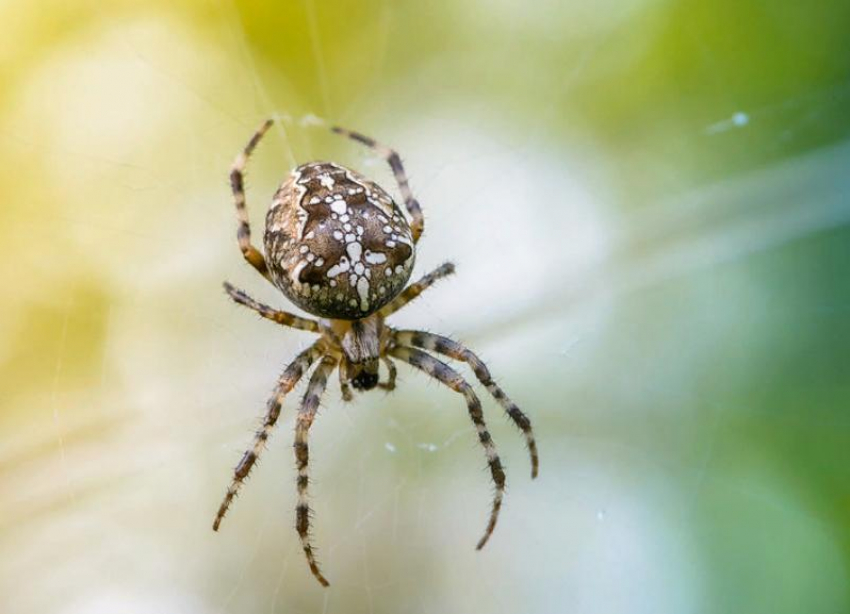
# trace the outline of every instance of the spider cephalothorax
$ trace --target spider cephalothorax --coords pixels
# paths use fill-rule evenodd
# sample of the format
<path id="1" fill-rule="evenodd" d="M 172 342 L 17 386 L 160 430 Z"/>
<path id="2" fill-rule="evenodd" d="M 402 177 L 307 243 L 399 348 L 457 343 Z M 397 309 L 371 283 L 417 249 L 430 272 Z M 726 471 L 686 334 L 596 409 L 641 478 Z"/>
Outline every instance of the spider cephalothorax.
<path id="1" fill-rule="evenodd" d="M 294 449 L 298 468 L 296 526 L 311 571 L 322 585 L 328 585 L 318 566 L 309 537 L 310 512 L 307 500 L 309 451 L 307 437 L 331 372 L 338 369 L 343 400 L 352 400 L 351 387 L 364 392 L 379 386 L 390 391 L 396 386 L 396 358 L 433 377 L 464 397 L 470 416 L 486 454 L 491 476 L 496 488 L 488 525 L 476 548 L 484 547 L 496 524 L 505 487 L 505 474 L 483 417 L 481 403 L 470 385 L 452 368 L 427 352 L 433 352 L 468 364 L 475 375 L 525 435 L 531 458 L 532 478 L 537 476 L 538 458 L 530 421 L 493 380 L 485 364 L 471 351 L 447 337 L 419 331 L 396 330 L 386 325 L 384 319 L 418 296 L 434 282 L 454 272 L 454 266 L 448 262 L 405 288 L 415 261 L 415 248 L 424 226 L 421 208 L 411 192 L 398 154 L 364 135 L 336 127 L 332 130 L 368 146 L 385 158 L 393 171 L 411 221 L 407 220 L 399 207 L 381 187 L 352 170 L 331 162 L 314 162 L 297 167 L 277 191 L 266 218 L 265 256 L 252 245 L 245 201 L 243 175 L 248 158 L 272 123 L 267 120 L 238 156 L 231 172 L 231 183 L 239 219 L 238 242 L 245 259 L 298 306 L 321 319 L 307 319 L 263 305 L 226 282 L 224 287 L 233 300 L 280 324 L 319 334 L 319 339 L 295 358 L 281 375 L 269 403 L 263 425 L 235 469 L 234 476 L 212 526 L 217 530 L 236 493 L 256 462 L 280 414 L 283 399 L 316 362 L 297 417 Z M 388 380 L 379 384 L 379 363 L 386 365 Z"/>

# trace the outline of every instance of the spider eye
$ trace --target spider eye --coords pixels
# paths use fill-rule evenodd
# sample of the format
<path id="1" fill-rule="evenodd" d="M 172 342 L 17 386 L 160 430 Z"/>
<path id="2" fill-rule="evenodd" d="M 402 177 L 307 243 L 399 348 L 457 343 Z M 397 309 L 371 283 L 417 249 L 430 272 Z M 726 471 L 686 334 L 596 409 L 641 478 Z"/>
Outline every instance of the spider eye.
<path id="1" fill-rule="evenodd" d="M 378 373 L 370 373 L 362 369 L 352 380 L 352 385 L 355 389 L 362 390 L 371 390 L 378 384 Z"/>

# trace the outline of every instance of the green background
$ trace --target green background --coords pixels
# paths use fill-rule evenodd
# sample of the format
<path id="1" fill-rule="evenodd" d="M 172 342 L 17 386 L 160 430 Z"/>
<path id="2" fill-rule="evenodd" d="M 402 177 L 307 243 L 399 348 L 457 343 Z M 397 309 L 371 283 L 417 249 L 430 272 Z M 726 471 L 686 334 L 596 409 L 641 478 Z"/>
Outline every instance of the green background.
<path id="1" fill-rule="evenodd" d="M 225 612 L 834 613 L 850 611 L 850 112 L 850 4 L 844 2 L 524 1 L 64 2 L 11 0 L 0 4 L 0 245 L 0 591 L 3 613 Z M 404 367 L 395 393 L 371 392 L 344 406 L 333 383 L 311 435 L 313 534 L 330 588 L 323 591 L 309 574 L 294 529 L 293 395 L 264 456 L 217 535 L 209 529 L 215 510 L 280 371 L 311 336 L 278 328 L 229 303 L 219 285 L 226 278 L 266 303 L 291 307 L 239 257 L 227 172 L 234 157 L 264 117 L 280 117 L 249 166 L 248 203 L 257 235 L 274 188 L 296 163 L 329 158 L 358 168 L 394 190 L 388 169 L 368 152 L 325 131 L 322 119 L 370 134 L 400 150 L 427 218 L 415 276 L 451 258 L 459 272 L 400 313 L 392 323 L 452 334 L 480 352 L 501 384 L 533 419 L 541 452 L 541 476 L 532 483 L 522 439 L 489 398 L 484 409 L 508 472 L 508 495 L 497 531 L 482 553 L 473 549 L 486 521 L 491 488 L 462 399 Z"/>

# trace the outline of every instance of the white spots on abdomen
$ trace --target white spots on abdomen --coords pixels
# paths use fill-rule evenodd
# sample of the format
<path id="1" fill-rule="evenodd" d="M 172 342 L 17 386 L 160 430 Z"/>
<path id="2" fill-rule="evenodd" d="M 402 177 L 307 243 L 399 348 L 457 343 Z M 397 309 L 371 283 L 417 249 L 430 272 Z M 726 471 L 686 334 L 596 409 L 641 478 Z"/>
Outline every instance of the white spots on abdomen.
<path id="1" fill-rule="evenodd" d="M 363 313 L 370 310 L 370 282 L 372 275 L 372 267 L 386 263 L 389 257 L 384 253 L 364 250 L 363 245 L 353 233 L 344 235 L 346 256 L 342 256 L 338 262 L 327 270 L 326 276 L 331 279 L 334 286 L 338 283 L 333 279 L 344 274 L 348 276 L 348 285 L 356 289 L 359 299 L 359 308 Z M 392 270 L 388 267 L 385 272 L 388 276 L 392 274 Z M 372 300 L 378 295 L 372 293 Z"/>
<path id="2" fill-rule="evenodd" d="M 366 263 L 363 262 L 363 245 L 358 241 L 353 233 L 352 233 L 345 236 L 347 257 L 341 257 L 339 262 L 327 271 L 327 277 L 332 278 L 344 273 L 349 273 L 349 285 L 355 288 L 360 299 L 359 304 L 361 311 L 365 312 L 369 310 L 369 293 L 371 272 L 367 265 L 372 264 L 367 256 Z M 353 299 L 348 303 L 353 306 L 357 306 L 357 301 Z M 366 253 L 371 256 L 371 252 Z M 382 254 L 385 260 L 387 258 Z"/>
<path id="3" fill-rule="evenodd" d="M 348 255 L 352 262 L 356 262 L 360 260 L 362 251 L 362 245 L 358 242 L 352 242 L 346 245 L 346 250 Z"/>
<path id="4" fill-rule="evenodd" d="M 343 255 L 338 262 L 327 271 L 326 277 L 333 278 L 343 273 L 347 272 L 350 268 L 350 263 L 348 259 Z"/>
<path id="5" fill-rule="evenodd" d="M 367 311 L 369 307 L 368 293 L 369 289 L 369 282 L 366 277 L 360 277 L 357 282 L 357 290 L 360 297 L 360 307 L 361 311 Z"/>
<path id="6" fill-rule="evenodd" d="M 365 257 L 366 262 L 370 264 L 380 264 L 385 263 L 387 259 L 386 254 L 379 252 L 372 252 L 367 250 Z"/>

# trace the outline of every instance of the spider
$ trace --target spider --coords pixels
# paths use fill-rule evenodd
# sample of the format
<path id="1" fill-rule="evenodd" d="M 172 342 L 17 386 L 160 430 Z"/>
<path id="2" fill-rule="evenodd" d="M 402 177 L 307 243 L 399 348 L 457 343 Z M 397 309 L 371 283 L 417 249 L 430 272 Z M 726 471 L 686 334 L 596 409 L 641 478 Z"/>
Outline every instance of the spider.
<path id="1" fill-rule="evenodd" d="M 329 585 L 318 564 L 310 537 L 310 510 L 308 500 L 308 435 L 330 376 L 337 369 L 344 402 L 352 401 L 354 390 L 395 389 L 397 371 L 393 358 L 409 364 L 462 395 L 485 452 L 495 491 L 488 523 L 476 549 L 484 547 L 496 526 L 505 488 L 505 473 L 485 422 L 479 397 L 457 371 L 428 352 L 467 363 L 479 380 L 525 436 L 531 459 L 531 478 L 538 474 L 538 455 L 530 421 L 493 380 L 486 365 L 472 352 L 451 338 L 415 330 L 396 330 L 384 321 L 437 281 L 455 272 L 453 263 L 446 262 L 414 283 L 406 286 L 414 266 L 415 248 L 424 228 L 423 212 L 412 193 L 398 153 L 359 133 L 333 126 L 332 131 L 371 148 L 390 165 L 411 219 L 410 224 L 387 191 L 358 173 L 334 162 L 312 162 L 296 167 L 277 191 L 266 217 L 265 256 L 252 244 L 244 188 L 244 174 L 248 159 L 273 122 L 270 118 L 259 128 L 235 160 L 229 176 L 238 218 L 237 242 L 245 260 L 295 304 L 318 319 L 305 318 L 264 305 L 225 281 L 224 290 L 235 302 L 278 324 L 319 334 L 319 339 L 296 357 L 282 373 L 269 400 L 262 426 L 256 433 L 251 447 L 242 456 L 212 526 L 216 532 L 232 501 L 260 455 L 278 418 L 284 398 L 316 362 L 296 419 L 294 447 L 297 469 L 296 528 L 311 572 L 324 587 Z M 387 381 L 379 383 L 379 361 L 387 368 Z"/>

